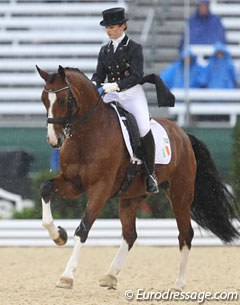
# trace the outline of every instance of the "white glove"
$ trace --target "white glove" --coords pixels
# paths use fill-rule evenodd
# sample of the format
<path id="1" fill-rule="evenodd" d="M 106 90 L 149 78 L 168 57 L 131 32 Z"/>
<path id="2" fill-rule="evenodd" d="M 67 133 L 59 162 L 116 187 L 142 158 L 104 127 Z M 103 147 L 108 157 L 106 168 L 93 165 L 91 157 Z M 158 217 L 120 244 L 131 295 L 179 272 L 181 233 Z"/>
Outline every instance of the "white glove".
<path id="1" fill-rule="evenodd" d="M 101 85 L 103 85 L 103 89 L 105 93 L 111 93 L 115 91 L 120 91 L 118 84 L 116 82 L 114 83 L 105 83 Z"/>

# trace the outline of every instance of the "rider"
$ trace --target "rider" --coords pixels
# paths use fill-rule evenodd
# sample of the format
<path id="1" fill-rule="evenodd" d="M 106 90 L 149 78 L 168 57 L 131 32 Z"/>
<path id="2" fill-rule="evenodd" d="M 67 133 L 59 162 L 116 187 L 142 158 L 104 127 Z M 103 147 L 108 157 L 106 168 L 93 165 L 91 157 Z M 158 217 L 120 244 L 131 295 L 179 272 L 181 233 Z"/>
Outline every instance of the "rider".
<path id="1" fill-rule="evenodd" d="M 150 126 L 150 120 L 147 100 L 143 89 L 140 83 L 143 77 L 143 55 L 142 46 L 132 40 L 125 34 L 128 18 L 125 17 L 125 12 L 124 8 L 117 7 L 102 11 L 103 19 L 99 24 L 105 27 L 105 31 L 111 40 L 101 48 L 98 57 L 98 62 L 96 70 L 92 77 L 92 82 L 98 87 L 100 93 L 101 87 L 105 94 L 103 98 L 105 103 L 109 103 L 113 101 L 119 102 L 121 106 L 129 112 L 133 114 L 137 122 L 141 139 L 141 145 L 143 154 L 143 158 L 147 168 L 146 173 L 146 188 L 149 193 L 158 193 L 158 185 L 154 171 L 155 159 L 155 145 L 154 140 Z M 104 83 L 107 76 L 108 82 Z"/>

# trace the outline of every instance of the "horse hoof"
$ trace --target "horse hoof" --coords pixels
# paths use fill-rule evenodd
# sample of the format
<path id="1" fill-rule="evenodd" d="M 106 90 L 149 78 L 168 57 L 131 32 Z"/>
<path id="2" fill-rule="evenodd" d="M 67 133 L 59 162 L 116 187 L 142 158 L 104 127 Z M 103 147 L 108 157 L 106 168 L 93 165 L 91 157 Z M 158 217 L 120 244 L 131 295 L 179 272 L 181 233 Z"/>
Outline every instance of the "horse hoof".
<path id="1" fill-rule="evenodd" d="M 64 277 L 60 277 L 60 278 L 56 285 L 57 288 L 72 289 L 73 285 L 73 279 L 71 278 Z"/>
<path id="2" fill-rule="evenodd" d="M 103 287 L 107 287 L 111 289 L 111 288 L 114 289 L 117 285 L 117 278 L 115 276 L 107 274 L 105 274 L 99 281 L 100 286 Z"/>
<path id="3" fill-rule="evenodd" d="M 182 292 L 183 289 L 185 285 L 185 283 L 180 281 L 176 281 L 172 287 L 171 286 L 171 291 Z"/>
<path id="4" fill-rule="evenodd" d="M 62 246 L 66 244 L 68 237 L 66 230 L 60 226 L 58 226 L 59 237 L 53 241 L 59 246 Z"/>

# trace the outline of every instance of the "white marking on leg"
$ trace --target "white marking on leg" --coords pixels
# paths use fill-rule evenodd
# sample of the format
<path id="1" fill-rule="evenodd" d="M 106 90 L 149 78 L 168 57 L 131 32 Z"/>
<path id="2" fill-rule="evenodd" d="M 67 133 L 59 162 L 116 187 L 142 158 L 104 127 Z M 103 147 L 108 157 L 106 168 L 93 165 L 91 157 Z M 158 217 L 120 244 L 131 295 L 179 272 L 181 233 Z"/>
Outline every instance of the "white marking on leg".
<path id="1" fill-rule="evenodd" d="M 57 139 L 53 126 L 53 124 L 48 124 L 48 140 L 50 144 L 54 146 L 57 145 L 58 140 Z M 57 95 L 55 94 L 57 93 L 49 92 L 48 94 L 48 98 L 50 102 L 50 106 L 48 110 L 48 118 L 53 118 L 53 106 L 56 100 Z"/>
<path id="2" fill-rule="evenodd" d="M 123 265 L 129 251 L 129 247 L 127 243 L 123 238 L 121 244 L 121 245 L 118 251 L 111 264 L 110 265 L 109 269 L 107 273 L 108 274 L 115 276 L 121 271 Z"/>
<path id="3" fill-rule="evenodd" d="M 49 233 L 49 236 L 54 240 L 58 238 L 59 237 L 59 233 L 57 228 L 54 223 L 51 211 L 50 201 L 46 203 L 42 198 L 42 223 L 43 227 L 47 229 Z"/>
<path id="4" fill-rule="evenodd" d="M 73 274 L 77 267 L 78 258 L 80 250 L 84 243 L 81 242 L 79 237 L 75 235 L 74 238 L 74 246 L 72 254 L 68 262 L 65 270 L 63 274 L 62 273 L 62 277 L 66 277 L 74 279 L 73 278 Z"/>
<path id="5" fill-rule="evenodd" d="M 188 259 L 189 253 L 190 251 L 187 245 L 184 245 L 181 251 L 180 261 L 179 272 L 177 279 L 174 285 L 174 287 L 181 289 L 184 287 L 185 283 L 186 271 Z"/>

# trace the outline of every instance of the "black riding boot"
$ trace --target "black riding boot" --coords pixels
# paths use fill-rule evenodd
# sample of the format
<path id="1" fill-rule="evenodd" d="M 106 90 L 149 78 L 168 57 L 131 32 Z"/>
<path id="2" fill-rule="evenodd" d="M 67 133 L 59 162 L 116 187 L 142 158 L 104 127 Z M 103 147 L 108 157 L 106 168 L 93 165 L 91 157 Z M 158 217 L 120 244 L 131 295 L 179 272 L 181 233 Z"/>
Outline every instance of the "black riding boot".
<path id="1" fill-rule="evenodd" d="M 158 186 L 154 170 L 155 162 L 155 145 L 154 140 L 151 129 L 145 136 L 141 138 L 141 144 L 143 156 L 143 162 L 145 167 L 146 175 L 146 188 L 149 193 L 156 193 L 160 190 L 158 190 Z"/>

